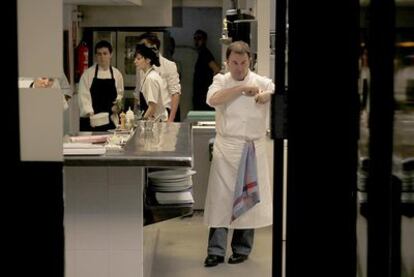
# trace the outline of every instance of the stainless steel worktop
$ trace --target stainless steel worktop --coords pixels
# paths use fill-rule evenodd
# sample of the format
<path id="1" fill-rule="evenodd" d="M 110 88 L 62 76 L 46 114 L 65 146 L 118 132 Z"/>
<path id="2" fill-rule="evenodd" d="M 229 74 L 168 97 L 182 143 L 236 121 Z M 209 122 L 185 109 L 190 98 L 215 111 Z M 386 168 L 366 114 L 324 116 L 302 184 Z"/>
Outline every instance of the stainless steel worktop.
<path id="1" fill-rule="evenodd" d="M 137 127 L 134 133 L 128 141 L 122 151 L 113 152 L 108 150 L 106 154 L 97 156 L 64 156 L 64 166 L 132 166 L 155 167 L 193 167 L 193 148 L 191 127 L 189 123 L 154 123 L 152 130 L 145 130 L 144 127 Z"/>

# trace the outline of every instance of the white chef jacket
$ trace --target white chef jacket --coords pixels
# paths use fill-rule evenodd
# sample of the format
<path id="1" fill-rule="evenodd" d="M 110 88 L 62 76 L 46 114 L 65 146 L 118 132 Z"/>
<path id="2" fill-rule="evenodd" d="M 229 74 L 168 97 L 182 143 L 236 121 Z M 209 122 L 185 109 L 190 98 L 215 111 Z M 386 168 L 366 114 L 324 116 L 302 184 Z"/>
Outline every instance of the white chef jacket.
<path id="1" fill-rule="evenodd" d="M 179 76 L 177 68 L 176 63 L 165 58 L 160 54 L 159 58 L 160 62 L 160 66 L 158 67 L 154 66 L 155 71 L 158 72 L 164 82 L 162 86 L 162 94 L 164 106 L 171 109 L 171 96 L 175 94 L 181 94 L 181 88 Z M 139 90 L 141 81 L 144 77 L 144 72 L 140 70 L 137 70 L 136 79 L 136 84 L 135 97 L 139 100 Z"/>
<path id="2" fill-rule="evenodd" d="M 270 101 L 265 104 L 257 104 L 254 99 L 254 97 L 244 96 L 243 95 L 225 104 L 214 107 L 216 111 L 215 115 L 216 119 L 216 132 L 223 136 L 231 136 L 246 139 L 253 140 L 264 137 L 266 133 L 266 120 L 269 110 Z M 213 79 L 213 82 L 210 86 L 208 91 L 206 100 L 207 104 L 213 107 L 210 103 L 210 99 L 214 93 L 222 89 L 229 88 L 241 85 L 255 86 L 259 87 L 262 91 L 274 92 L 274 85 L 271 79 L 257 75 L 256 73 L 249 71 L 247 75 L 243 81 L 237 81 L 232 78 L 230 73 L 222 74 L 216 74 Z"/>
<path id="3" fill-rule="evenodd" d="M 140 83 L 140 87 L 148 106 L 150 102 L 156 103 L 156 110 L 154 116 L 156 119 L 158 116 L 161 121 L 166 121 L 168 118 L 168 114 L 166 108 L 164 104 L 164 100 L 162 96 L 162 87 L 164 82 L 159 74 L 153 69 L 148 71 L 147 71 Z"/>
<path id="4" fill-rule="evenodd" d="M 265 227 L 272 224 L 272 194 L 270 184 L 269 167 L 266 156 L 266 119 L 269 113 L 270 101 L 264 104 L 255 103 L 254 97 L 242 95 L 230 102 L 215 106 L 216 114 L 216 136 L 213 149 L 213 158 L 210 171 L 204 214 L 204 222 L 211 227 L 222 227 L 238 229 Z M 231 223 L 231 219 L 237 173 L 245 140 L 253 140 L 255 145 L 257 162 L 257 171 L 260 196 L 260 202 Z M 274 93 L 274 85 L 272 80 L 249 71 L 245 79 L 241 81 L 234 80 L 229 73 L 215 75 L 212 84 L 209 88 L 206 102 L 211 106 L 210 99 L 214 93 L 220 90 L 240 85 L 258 86 L 261 90 Z"/>
<path id="5" fill-rule="evenodd" d="M 68 80 L 64 74 L 61 77 L 57 78 L 57 80 L 59 83 L 60 88 L 63 94 L 68 96 L 71 97 L 73 96 L 73 91 L 71 85 L 70 85 Z"/>
<path id="6" fill-rule="evenodd" d="M 90 90 L 95 74 L 96 63 L 94 65 L 88 68 L 82 75 L 79 82 L 79 88 L 78 92 L 79 94 L 78 99 L 80 111 L 80 116 L 85 118 L 88 113 L 93 113 L 92 101 L 91 97 Z M 114 67 L 112 67 L 115 81 L 115 85 L 117 90 L 117 96 L 116 100 L 122 99 L 124 91 L 124 83 L 122 75 L 120 71 Z M 111 74 L 110 69 L 104 70 L 99 66 L 97 75 L 98 79 L 111 79 Z"/>

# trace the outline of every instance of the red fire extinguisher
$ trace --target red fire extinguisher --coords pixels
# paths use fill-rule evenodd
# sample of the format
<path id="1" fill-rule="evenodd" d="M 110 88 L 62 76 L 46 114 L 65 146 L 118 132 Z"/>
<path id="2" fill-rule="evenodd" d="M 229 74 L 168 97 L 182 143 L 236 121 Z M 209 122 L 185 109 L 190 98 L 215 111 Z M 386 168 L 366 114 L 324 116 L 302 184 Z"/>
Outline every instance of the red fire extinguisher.
<path id="1" fill-rule="evenodd" d="M 82 41 L 78 46 L 76 49 L 76 57 L 75 74 L 76 82 L 78 82 L 80 78 L 83 73 L 89 66 L 88 62 L 89 60 L 89 51 L 86 42 Z"/>

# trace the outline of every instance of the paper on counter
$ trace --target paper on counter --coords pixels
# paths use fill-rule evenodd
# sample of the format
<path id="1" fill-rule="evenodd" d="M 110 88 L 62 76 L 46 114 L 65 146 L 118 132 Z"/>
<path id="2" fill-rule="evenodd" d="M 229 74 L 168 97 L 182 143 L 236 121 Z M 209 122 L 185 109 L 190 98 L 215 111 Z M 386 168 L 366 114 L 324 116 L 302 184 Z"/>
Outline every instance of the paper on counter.
<path id="1" fill-rule="evenodd" d="M 88 136 L 74 136 L 70 137 L 70 141 L 73 142 L 81 142 L 98 143 L 103 143 L 107 141 L 107 138 L 111 136 L 112 135 L 92 135 Z"/>
<path id="2" fill-rule="evenodd" d="M 95 145 L 91 143 L 64 143 L 63 146 L 63 154 L 66 155 L 101 155 L 106 153 L 106 148 L 102 145 Z"/>

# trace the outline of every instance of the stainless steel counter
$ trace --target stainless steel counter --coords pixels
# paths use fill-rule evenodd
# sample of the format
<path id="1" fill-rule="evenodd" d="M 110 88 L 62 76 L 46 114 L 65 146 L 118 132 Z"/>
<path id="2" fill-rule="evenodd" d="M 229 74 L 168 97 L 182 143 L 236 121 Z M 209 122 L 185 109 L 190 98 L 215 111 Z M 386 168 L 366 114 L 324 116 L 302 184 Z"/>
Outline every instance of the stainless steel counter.
<path id="1" fill-rule="evenodd" d="M 131 166 L 154 167 L 172 167 L 176 166 L 193 167 L 193 148 L 191 127 L 189 123 L 154 123 L 152 130 L 145 130 L 144 127 L 137 127 L 133 135 L 128 141 L 123 150 L 119 152 L 112 152 L 110 151 L 103 155 L 95 156 L 64 156 L 64 166 Z"/>

